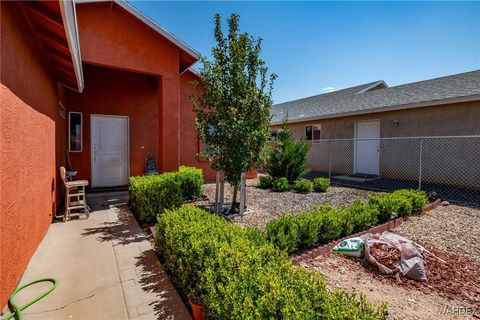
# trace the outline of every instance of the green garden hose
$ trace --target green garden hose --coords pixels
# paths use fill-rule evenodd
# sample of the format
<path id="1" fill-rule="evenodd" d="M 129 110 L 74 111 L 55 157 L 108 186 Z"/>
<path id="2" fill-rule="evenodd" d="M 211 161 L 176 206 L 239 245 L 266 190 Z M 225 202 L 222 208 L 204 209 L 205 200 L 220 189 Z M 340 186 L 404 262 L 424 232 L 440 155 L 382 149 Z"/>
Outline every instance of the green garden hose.
<path id="1" fill-rule="evenodd" d="M 4 320 L 9 320 L 14 317 L 18 320 L 24 320 L 23 316 L 22 311 L 38 301 L 43 298 L 51 292 L 56 288 L 57 284 L 56 280 L 52 278 L 45 278 L 41 279 L 38 279 L 18 287 L 15 290 L 12 294 L 9 299 L 9 305 L 14 311 L 8 315 Z M 27 287 L 40 282 L 51 282 L 53 285 L 47 290 L 38 296 L 34 299 L 21 306 L 16 305 L 13 300 L 16 294 Z"/>

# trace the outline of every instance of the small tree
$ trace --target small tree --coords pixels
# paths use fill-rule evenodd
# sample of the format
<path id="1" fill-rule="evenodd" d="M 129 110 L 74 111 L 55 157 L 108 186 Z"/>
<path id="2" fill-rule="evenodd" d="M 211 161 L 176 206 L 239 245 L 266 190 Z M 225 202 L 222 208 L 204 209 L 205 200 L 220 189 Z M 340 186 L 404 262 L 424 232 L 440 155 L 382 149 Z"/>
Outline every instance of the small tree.
<path id="1" fill-rule="evenodd" d="M 192 99 L 197 117 L 196 124 L 200 139 L 208 146 L 208 155 L 212 168 L 224 171 L 228 181 L 234 188 L 233 204 L 235 204 L 241 174 L 259 163 L 261 151 L 269 137 L 269 123 L 271 118 L 270 111 L 272 103 L 271 95 L 276 74 L 267 75 L 268 71 L 264 61 L 260 58 L 261 46 L 261 38 L 256 39 L 246 33 L 239 33 L 239 18 L 238 14 L 233 14 L 227 20 L 229 29 L 227 37 L 223 35 L 220 15 L 216 13 L 214 34 L 217 44 L 212 50 L 213 61 L 202 58 L 203 67 L 200 71 L 201 84 L 194 81 L 195 95 Z"/>

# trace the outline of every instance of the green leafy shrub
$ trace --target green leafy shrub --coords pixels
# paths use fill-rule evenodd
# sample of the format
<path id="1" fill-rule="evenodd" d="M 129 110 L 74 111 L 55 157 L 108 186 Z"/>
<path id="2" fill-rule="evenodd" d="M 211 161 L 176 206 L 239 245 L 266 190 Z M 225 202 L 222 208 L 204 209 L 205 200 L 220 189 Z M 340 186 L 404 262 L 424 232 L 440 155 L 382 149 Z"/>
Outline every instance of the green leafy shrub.
<path id="1" fill-rule="evenodd" d="M 318 243 L 325 244 L 335 239 L 338 239 L 342 234 L 344 227 L 340 218 L 337 214 L 335 209 L 329 205 L 323 205 L 312 209 L 312 214 L 322 221 L 321 222 L 320 227 L 318 231 Z"/>
<path id="2" fill-rule="evenodd" d="M 420 207 L 427 203 L 426 194 L 412 190 L 399 190 L 393 193 L 383 193 L 379 195 L 370 195 L 368 203 L 362 200 L 356 200 L 350 205 L 335 210 L 329 205 L 314 207 L 309 211 L 301 213 L 296 216 L 290 214 L 269 222 L 266 227 L 267 239 L 278 247 L 285 250 L 289 253 L 318 244 L 325 244 L 344 236 L 348 236 L 354 233 L 365 230 L 376 224 L 388 221 L 393 214 L 402 216 L 410 214 L 415 211 L 415 206 Z"/>
<path id="3" fill-rule="evenodd" d="M 378 212 L 377 218 L 379 223 L 383 223 L 388 221 L 391 219 L 392 215 L 396 210 L 397 208 L 393 198 L 387 194 L 383 193 L 379 195 L 369 195 L 369 199 L 368 203 L 373 206 L 377 208 Z"/>
<path id="4" fill-rule="evenodd" d="M 204 182 L 203 173 L 202 169 L 194 167 L 180 166 L 178 174 L 178 178 L 180 179 L 181 185 L 182 193 L 184 200 L 190 200 L 197 199 L 201 197 L 203 193 L 203 188 Z"/>
<path id="5" fill-rule="evenodd" d="M 349 209 L 350 213 L 350 218 L 352 221 L 353 229 L 353 233 L 365 230 L 378 223 L 378 211 L 377 207 L 369 205 L 368 203 L 362 200 L 356 199 L 352 204 Z"/>
<path id="6" fill-rule="evenodd" d="M 267 171 L 274 179 L 284 177 L 292 182 L 306 175 L 309 171 L 307 168 L 307 156 L 310 146 L 305 140 L 296 140 L 292 137 L 291 132 L 287 124 L 285 122 L 279 134 L 278 139 L 273 147 L 269 150 L 268 160 L 265 167 Z"/>
<path id="7" fill-rule="evenodd" d="M 285 252 L 261 238 L 262 231 L 243 228 L 188 204 L 178 209 L 168 211 L 160 216 L 156 228 L 156 241 L 159 252 L 165 260 L 165 266 L 171 274 L 171 278 L 179 293 L 185 298 L 190 298 L 205 305 L 207 319 L 369 319 L 386 319 L 385 306 L 376 307 L 368 302 L 364 296 L 357 296 L 338 289 L 330 293 L 321 274 L 300 268 L 293 268 Z"/>
<path id="8" fill-rule="evenodd" d="M 289 190 L 289 183 L 287 179 L 288 178 L 281 177 L 273 180 L 272 187 L 273 190 L 277 192 L 284 192 Z"/>
<path id="9" fill-rule="evenodd" d="M 298 248 L 299 242 L 300 242 L 298 226 L 296 222 L 296 217 L 292 214 L 287 213 L 274 220 L 267 224 L 266 229 L 266 239 L 275 245 L 276 247 L 291 253 L 295 252 Z"/>
<path id="10" fill-rule="evenodd" d="M 421 212 L 423 209 L 428 203 L 428 199 L 427 195 L 424 191 L 418 190 L 413 190 L 399 189 L 401 190 L 397 190 L 393 193 L 402 196 L 406 198 L 410 201 L 412 213 L 417 212 Z"/>
<path id="11" fill-rule="evenodd" d="M 299 244 L 299 248 L 307 248 L 312 246 L 316 244 L 318 240 L 318 235 L 320 227 L 322 220 L 313 214 L 309 212 L 302 212 L 296 216 L 296 221 L 298 226 Z"/>
<path id="12" fill-rule="evenodd" d="M 317 192 L 326 192 L 330 186 L 330 180 L 326 178 L 322 178 L 318 177 L 320 178 L 315 178 L 313 181 L 313 190 Z"/>
<path id="13" fill-rule="evenodd" d="M 203 173 L 201 169 L 191 167 L 181 166 L 178 172 L 170 172 L 157 175 L 151 175 L 130 177 L 129 182 L 129 206 L 140 221 L 150 223 L 156 222 L 156 216 L 168 209 L 179 207 L 183 201 L 199 198 L 203 192 Z"/>
<path id="14" fill-rule="evenodd" d="M 259 188 L 264 189 L 270 188 L 272 187 L 273 179 L 272 177 L 267 175 L 268 176 L 260 176 L 259 179 Z"/>
<path id="15" fill-rule="evenodd" d="M 428 198 L 424 192 L 416 190 L 411 190 L 402 189 L 394 191 L 393 193 L 383 193 L 380 195 L 369 195 L 369 203 L 377 208 L 379 212 L 378 217 L 379 222 L 382 223 L 386 222 L 394 216 L 404 216 L 412 214 L 412 213 L 421 211 L 428 202 Z"/>
<path id="16" fill-rule="evenodd" d="M 295 182 L 295 190 L 300 193 L 308 193 L 312 192 L 313 188 L 312 182 L 308 180 L 304 179 L 300 179 Z"/>
<path id="17" fill-rule="evenodd" d="M 162 213 L 166 210 L 178 207 L 183 203 L 183 197 L 180 180 L 175 172 L 156 175 L 134 177 L 130 177 L 129 182 L 129 204 L 133 211 L 142 222 L 155 223 L 157 215 Z"/>

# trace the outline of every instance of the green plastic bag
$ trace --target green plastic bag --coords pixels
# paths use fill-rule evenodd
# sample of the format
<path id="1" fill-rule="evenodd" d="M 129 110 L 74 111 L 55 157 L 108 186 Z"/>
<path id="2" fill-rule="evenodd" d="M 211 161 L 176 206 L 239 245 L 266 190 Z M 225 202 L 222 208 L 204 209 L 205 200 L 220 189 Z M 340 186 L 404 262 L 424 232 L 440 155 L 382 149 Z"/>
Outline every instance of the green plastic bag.
<path id="1" fill-rule="evenodd" d="M 332 250 L 334 252 L 340 253 L 349 256 L 358 258 L 363 257 L 365 245 L 364 247 L 364 241 L 362 238 L 358 237 L 354 237 L 352 238 L 346 239 L 337 244 Z"/>

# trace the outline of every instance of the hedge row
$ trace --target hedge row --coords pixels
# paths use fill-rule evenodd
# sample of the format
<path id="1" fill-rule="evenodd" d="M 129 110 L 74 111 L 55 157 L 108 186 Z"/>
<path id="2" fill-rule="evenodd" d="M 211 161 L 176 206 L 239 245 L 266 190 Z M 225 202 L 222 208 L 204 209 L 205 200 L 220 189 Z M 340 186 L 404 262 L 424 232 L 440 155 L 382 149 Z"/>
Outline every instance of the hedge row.
<path id="1" fill-rule="evenodd" d="M 299 179 L 295 181 L 294 189 L 300 193 L 309 193 L 313 191 L 320 192 L 326 192 L 330 185 L 330 180 L 326 178 L 322 178 L 318 177 L 311 181 L 306 179 Z M 260 176 L 259 181 L 258 187 L 262 189 L 272 188 L 273 191 L 280 192 L 284 192 L 290 190 L 290 185 L 288 179 L 284 177 L 274 179 L 270 176 Z"/>
<path id="2" fill-rule="evenodd" d="M 158 223 L 156 227 L 156 241 L 158 249 L 164 260 L 164 264 L 171 274 L 171 279 L 182 296 L 205 306 L 207 319 L 386 319 L 385 306 L 376 307 L 365 300 L 364 296 L 357 296 L 340 290 L 328 291 L 323 276 L 319 273 L 292 267 L 285 251 L 281 250 L 266 240 L 262 230 L 254 228 L 243 228 L 222 218 L 190 205 L 185 205 L 180 208 L 167 211 L 158 217 Z"/>
<path id="3" fill-rule="evenodd" d="M 129 204 L 132 210 L 142 222 L 154 223 L 158 214 L 162 214 L 165 210 L 179 207 L 184 201 L 199 198 L 203 192 L 203 173 L 201 169 L 191 167 L 181 166 L 178 172 L 170 172 L 157 175 L 151 175 L 130 177 L 129 182 Z"/>
<path id="4" fill-rule="evenodd" d="M 311 210 L 297 215 L 285 214 L 278 218 L 269 222 L 266 227 L 266 238 L 277 247 L 291 254 L 300 249 L 307 248 L 317 244 L 325 244 L 336 239 L 367 229 L 375 224 L 385 222 L 395 217 L 408 215 L 420 211 L 429 202 L 424 192 L 415 190 L 398 190 L 392 193 L 383 193 L 379 195 L 371 195 L 368 202 L 361 200 L 355 200 L 351 206 L 346 206 L 339 209 L 334 209 L 329 205 L 324 205 L 312 208 Z"/>

